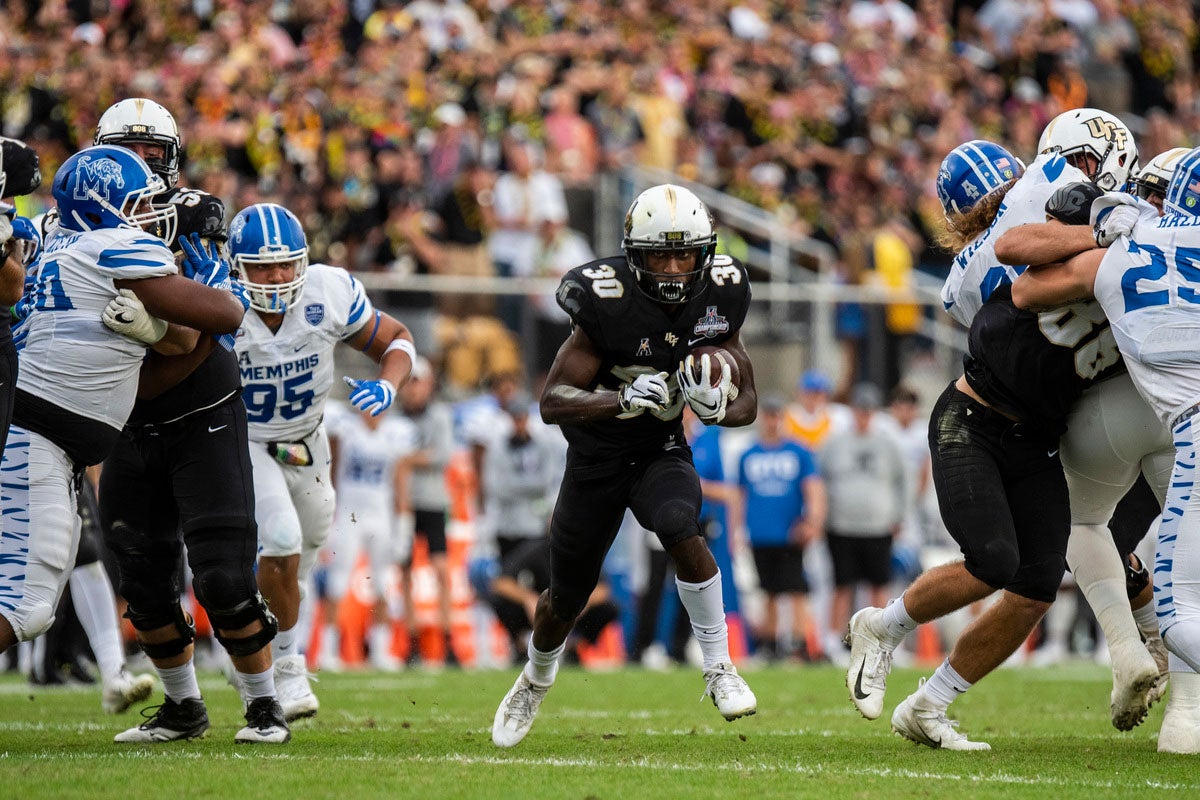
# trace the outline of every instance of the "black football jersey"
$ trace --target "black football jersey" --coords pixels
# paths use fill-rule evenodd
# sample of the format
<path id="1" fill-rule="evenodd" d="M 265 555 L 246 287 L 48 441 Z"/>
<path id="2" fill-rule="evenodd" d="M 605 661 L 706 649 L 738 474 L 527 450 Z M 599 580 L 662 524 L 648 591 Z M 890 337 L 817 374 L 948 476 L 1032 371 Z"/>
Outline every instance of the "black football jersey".
<path id="1" fill-rule="evenodd" d="M 690 350 L 702 345 L 719 345 L 735 336 L 744 321 L 750 302 L 750 284 L 744 265 L 726 256 L 717 256 L 690 300 L 669 311 L 641 291 L 623 256 L 600 259 L 572 270 L 563 278 L 557 292 L 558 303 L 601 352 L 602 364 L 588 389 L 616 389 L 643 373 L 668 372 L 672 403 L 665 412 L 646 412 L 589 423 L 565 424 L 561 427 L 574 453 L 589 459 L 602 461 L 682 443 L 682 412 L 684 401 L 674 372 Z"/>
<path id="2" fill-rule="evenodd" d="M 966 377 L 972 388 L 990 405 L 1052 434 L 1060 435 L 1066 428 L 1065 420 L 1071 408 L 1085 389 L 1093 383 L 1120 373 L 1125 367 L 1106 317 L 1097 302 L 1090 301 L 1051 311 L 1036 313 L 1014 307 L 1009 284 L 995 291 L 973 320 L 968 337 L 968 353 L 964 358 Z"/>

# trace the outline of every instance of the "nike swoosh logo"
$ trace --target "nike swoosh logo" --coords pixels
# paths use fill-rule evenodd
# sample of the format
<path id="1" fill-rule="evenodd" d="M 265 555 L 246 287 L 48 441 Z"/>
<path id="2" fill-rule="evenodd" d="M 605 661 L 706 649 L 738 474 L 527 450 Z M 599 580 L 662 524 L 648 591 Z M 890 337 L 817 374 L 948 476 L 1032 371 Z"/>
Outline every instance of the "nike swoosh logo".
<path id="1" fill-rule="evenodd" d="M 303 343 L 293 348 L 293 352 L 297 352 L 306 347 L 308 343 Z"/>
<path id="2" fill-rule="evenodd" d="M 228 425 L 223 425 L 215 427 L 209 426 L 207 430 L 211 433 L 217 432 L 224 429 L 228 427 Z"/>
<path id="3" fill-rule="evenodd" d="M 855 698 L 860 700 L 865 699 L 870 695 L 862 691 L 862 679 L 865 668 L 865 661 L 859 671 L 855 682 L 854 693 Z"/>
<path id="4" fill-rule="evenodd" d="M 1047 455 L 1052 458 L 1060 451 L 1057 449 L 1051 451 L 1047 451 Z"/>
<path id="5" fill-rule="evenodd" d="M 692 347 L 701 342 L 706 340 L 711 337 L 702 336 L 695 339 L 689 339 L 687 346 Z"/>

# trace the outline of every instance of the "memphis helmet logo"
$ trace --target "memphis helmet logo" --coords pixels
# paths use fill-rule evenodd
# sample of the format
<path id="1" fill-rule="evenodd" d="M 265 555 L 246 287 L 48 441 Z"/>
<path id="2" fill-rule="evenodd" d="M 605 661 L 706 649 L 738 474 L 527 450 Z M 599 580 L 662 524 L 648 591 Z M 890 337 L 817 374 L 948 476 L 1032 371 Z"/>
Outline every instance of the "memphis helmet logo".
<path id="1" fill-rule="evenodd" d="M 1129 132 L 1111 120 L 1104 119 L 1103 117 L 1098 116 L 1090 119 L 1085 122 L 1090 135 L 1094 138 L 1112 142 L 1119 148 L 1125 148 Z"/>
<path id="2" fill-rule="evenodd" d="M 96 160 L 89 156 L 82 156 L 77 164 L 73 197 L 77 200 L 89 200 L 99 198 L 112 203 L 112 189 L 124 189 L 125 181 L 119 164 L 108 157 Z"/>

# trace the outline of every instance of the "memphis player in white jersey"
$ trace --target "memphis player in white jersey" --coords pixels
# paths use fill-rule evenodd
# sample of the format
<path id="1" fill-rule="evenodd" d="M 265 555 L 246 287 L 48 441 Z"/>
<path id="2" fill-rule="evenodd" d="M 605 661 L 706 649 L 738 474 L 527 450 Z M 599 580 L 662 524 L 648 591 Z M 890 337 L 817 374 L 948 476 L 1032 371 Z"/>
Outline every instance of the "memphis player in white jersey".
<path id="1" fill-rule="evenodd" d="M 396 671 L 401 663 L 391 654 L 392 626 L 388 613 L 385 578 L 392 566 L 405 561 L 412 547 L 412 529 L 398 524 L 401 498 L 406 489 L 399 467 L 403 458 L 416 450 L 417 431 L 415 425 L 405 417 L 393 414 L 376 415 L 363 411 L 342 413 L 329 426 L 333 455 L 334 484 L 337 497 L 334 528 L 337 536 L 331 546 L 333 557 L 328 569 L 326 620 L 336 620 L 336 605 L 348 590 L 351 576 L 360 552 L 366 553 L 376 597 L 375 616 L 369 636 L 370 662 L 381 670 Z M 339 649 L 336 625 L 327 625 L 322 649 L 336 655 Z"/>
<path id="2" fill-rule="evenodd" d="M 1159 627 L 1170 654 L 1170 692 L 1158 743 L 1159 752 L 1200 753 L 1200 610 L 1200 493 L 1195 491 L 1197 456 L 1200 445 L 1200 427 L 1196 415 L 1200 402 L 1200 306 L 1200 151 L 1198 147 L 1178 162 L 1167 191 L 1162 218 L 1149 213 L 1139 215 L 1128 236 L 1119 238 L 1108 251 L 1086 252 L 1064 263 L 1030 269 L 1014 286 L 1014 302 L 1029 308 L 1051 307 L 1081 297 L 1094 296 L 1105 309 L 1136 387 L 1174 437 L 1175 463 L 1159 528 L 1155 567 L 1155 604 Z"/>
<path id="3" fill-rule="evenodd" d="M 30 640 L 49 627 L 74 559 L 80 533 L 72 478 L 80 469 L 101 462 L 114 445 L 134 403 L 139 371 L 147 346 L 108 329 L 101 317 L 121 288 L 131 289 L 154 316 L 212 334 L 236 331 L 245 308 L 227 289 L 211 288 L 229 277 L 216 269 L 189 279 L 180 275 L 163 237 L 170 235 L 175 219 L 174 208 L 150 206 L 150 198 L 163 190 L 163 183 L 135 153 L 118 146 L 87 148 L 65 160 L 55 176 L 52 189 L 61 220 L 29 271 L 15 331 L 20 363 L 14 418 L 3 460 L 5 536 L 0 539 L 0 653 L 19 640 Z"/>
<path id="4" fill-rule="evenodd" d="M 1124 372 L 1089 386 L 1072 410 L 1059 452 L 1070 491 L 1072 526 L 1066 561 L 1103 630 L 1113 669 L 1113 686 L 1110 709 L 1113 725 L 1124 731 L 1140 723 L 1165 689 L 1165 669 L 1145 646 L 1162 650 L 1147 604 L 1130 612 L 1130 577 L 1137 578 L 1123 557 L 1137 542 L 1123 540 L 1118 548 L 1108 524 L 1119 504 L 1142 472 L 1160 504 L 1166 492 L 1174 460 L 1174 445 L 1147 402 L 1138 394 L 1130 374 Z M 1093 229 L 1089 213 L 1110 200 L 1093 205 L 1086 196 L 1076 209 L 1082 215 L 1056 222 L 1031 224 L 1010 230 L 996 244 L 996 256 L 1006 263 L 1040 265 L 1064 260 L 1074 255 L 1110 245 L 1142 212 L 1152 219 L 1155 212 L 1149 203 L 1138 204 L 1131 196 L 1116 194 L 1127 202 L 1111 206 L 1102 223 Z M 1061 114 L 1046 128 L 1038 147 L 1060 152 L 1085 170 L 1096 189 L 1122 189 L 1130 177 L 1141 176 L 1127 167 L 1137 162 L 1132 136 L 1118 119 L 1102 111 L 1084 108 Z M 1097 341 L 1096 361 L 1110 362 L 1119 348 L 1111 333 Z M 1076 327 L 1075 315 L 1066 308 L 1048 312 L 1063 315 L 1058 330 L 1065 337 Z"/>
<path id="5" fill-rule="evenodd" d="M 407 381 L 416 352 L 406 326 L 372 307 L 360 283 L 343 269 L 322 264 L 309 265 L 306 237 L 297 217 L 282 206 L 262 202 L 241 210 L 230 224 L 228 245 L 231 264 L 248 292 L 252 312 L 247 314 L 236 340 L 251 447 L 259 541 L 259 585 L 280 625 L 274 644 L 276 685 L 288 721 L 316 713 L 319 704 L 309 684 L 297 632 L 302 589 L 328 536 L 334 511 L 334 493 L 330 478 L 330 446 L 322 420 L 326 400 L 335 385 L 333 350 L 339 341 L 347 343 L 379 364 L 379 377 L 373 380 L 344 379 L 350 388 L 350 400 L 357 408 L 377 415 L 391 406 L 397 387 Z"/>

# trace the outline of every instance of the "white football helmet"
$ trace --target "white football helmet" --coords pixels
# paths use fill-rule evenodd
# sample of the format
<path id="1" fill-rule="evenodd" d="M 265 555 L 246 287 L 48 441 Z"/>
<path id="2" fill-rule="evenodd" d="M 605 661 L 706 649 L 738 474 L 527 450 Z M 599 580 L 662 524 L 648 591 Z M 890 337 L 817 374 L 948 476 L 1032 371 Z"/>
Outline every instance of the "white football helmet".
<path id="1" fill-rule="evenodd" d="M 1053 119 L 1043 131 L 1038 144 L 1038 153 L 1057 151 L 1069 160 L 1074 156 L 1091 156 L 1098 164 L 1088 178 L 1098 187 L 1106 192 L 1123 190 L 1131 175 L 1138 173 L 1138 154 L 1132 133 L 1125 124 L 1113 114 L 1094 108 L 1083 108 L 1064 112 Z M 1074 163 L 1078 168 L 1088 171 L 1082 163 Z"/>
<path id="2" fill-rule="evenodd" d="M 161 105 L 146 98 L 130 98 L 115 103 L 105 111 L 99 120 L 94 138 L 94 144 L 117 144 L 126 146 L 134 142 L 145 142 L 163 145 L 166 151 L 163 159 L 145 159 L 150 168 L 164 180 L 167 188 L 172 188 L 178 183 L 181 139 L 177 125 L 172 115 Z"/>
<path id="3" fill-rule="evenodd" d="M 664 184 L 643 191 L 634 201 L 627 212 L 622 249 L 642 291 L 657 302 L 676 304 L 686 302 L 705 281 L 716 250 L 716 236 L 711 215 L 704 203 L 691 191 L 678 185 Z M 689 250 L 695 252 L 694 269 L 672 276 L 672 280 L 663 280 L 661 275 L 647 269 L 646 256 L 650 251 Z"/>
<path id="4" fill-rule="evenodd" d="M 1134 189 L 1136 194 L 1144 200 L 1156 195 L 1160 197 L 1165 196 L 1175 168 L 1182 157 L 1191 151 L 1187 147 L 1176 147 L 1163 152 L 1157 155 L 1141 168 L 1133 178 Z"/>

